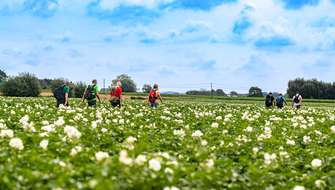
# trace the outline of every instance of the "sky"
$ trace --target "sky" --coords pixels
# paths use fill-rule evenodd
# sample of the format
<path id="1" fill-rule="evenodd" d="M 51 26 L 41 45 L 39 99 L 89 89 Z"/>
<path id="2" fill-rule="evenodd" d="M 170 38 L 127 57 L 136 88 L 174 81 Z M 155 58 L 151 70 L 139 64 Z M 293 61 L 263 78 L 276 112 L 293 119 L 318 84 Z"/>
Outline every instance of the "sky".
<path id="1" fill-rule="evenodd" d="M 250 86 L 258 86 L 265 91 L 286 92 L 288 80 L 302 77 L 307 79 L 314 78 L 329 82 L 334 80 L 335 66 L 335 0 L 70 0 L 0 0 L 0 69 L 13 76 L 23 72 L 33 73 L 40 78 L 64 78 L 74 81 L 83 81 L 88 83 L 92 79 L 98 79 L 100 86 L 105 78 L 107 84 L 119 74 L 125 73 L 131 76 L 140 88 L 145 84 L 159 83 L 162 91 L 173 91 L 184 92 L 191 89 L 209 89 L 212 82 L 215 89 L 220 88 L 227 92 L 234 90 L 242 93 L 247 92 Z"/>

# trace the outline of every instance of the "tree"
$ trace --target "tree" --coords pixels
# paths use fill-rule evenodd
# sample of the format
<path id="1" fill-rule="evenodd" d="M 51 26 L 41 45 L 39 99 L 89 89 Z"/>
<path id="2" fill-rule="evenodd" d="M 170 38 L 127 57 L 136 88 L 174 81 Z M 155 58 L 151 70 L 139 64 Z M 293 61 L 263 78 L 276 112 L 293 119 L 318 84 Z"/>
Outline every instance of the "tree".
<path id="1" fill-rule="evenodd" d="M 152 86 L 148 84 L 144 84 L 142 88 L 142 90 L 144 93 L 148 93 L 152 90 Z"/>
<path id="2" fill-rule="evenodd" d="M 252 87 L 249 89 L 249 93 L 248 96 L 251 97 L 263 97 L 262 90 L 258 87 Z"/>
<path id="3" fill-rule="evenodd" d="M 136 84 L 131 78 L 131 77 L 125 74 L 124 74 L 117 76 L 112 82 L 113 85 L 116 85 L 119 80 L 121 81 L 121 85 L 124 92 L 136 92 L 137 86 L 136 88 Z"/>
<path id="4" fill-rule="evenodd" d="M 7 96 L 27 97 L 38 97 L 41 91 L 40 84 L 38 78 L 36 77 L 32 74 L 26 73 L 22 73 L 15 77 L 10 78 L 6 81 L 5 81 L 1 87 L 1 89 L 4 95 Z"/>
<path id="5" fill-rule="evenodd" d="M 75 84 L 74 87 L 74 93 L 73 93 L 75 98 L 82 98 L 82 96 L 87 86 L 86 85 L 84 82 L 79 82 Z"/>
<path id="6" fill-rule="evenodd" d="M 217 89 L 215 92 L 216 95 L 219 96 L 226 96 L 225 92 L 221 89 Z"/>
<path id="7" fill-rule="evenodd" d="M 6 79 L 7 77 L 7 75 L 4 71 L 0 70 L 0 83 Z"/>
<path id="8" fill-rule="evenodd" d="M 230 96 L 234 97 L 238 96 L 238 93 L 235 91 L 231 91 L 230 94 Z"/>

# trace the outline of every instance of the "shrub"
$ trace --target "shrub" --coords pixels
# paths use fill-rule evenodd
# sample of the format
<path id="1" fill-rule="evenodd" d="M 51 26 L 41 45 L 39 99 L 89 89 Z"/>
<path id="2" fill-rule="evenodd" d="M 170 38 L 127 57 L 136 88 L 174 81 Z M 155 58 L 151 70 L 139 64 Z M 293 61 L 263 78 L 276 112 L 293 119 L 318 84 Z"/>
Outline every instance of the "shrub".
<path id="1" fill-rule="evenodd" d="M 86 88 L 86 84 L 82 82 L 79 82 L 75 84 L 74 87 L 74 97 L 77 98 L 82 98 L 82 96 Z"/>
<path id="2" fill-rule="evenodd" d="M 2 84 L 1 89 L 3 93 L 3 95 L 8 96 L 27 97 L 38 97 L 41 91 L 39 80 L 32 74 L 26 73 L 22 73 L 15 77 L 10 78 Z"/>

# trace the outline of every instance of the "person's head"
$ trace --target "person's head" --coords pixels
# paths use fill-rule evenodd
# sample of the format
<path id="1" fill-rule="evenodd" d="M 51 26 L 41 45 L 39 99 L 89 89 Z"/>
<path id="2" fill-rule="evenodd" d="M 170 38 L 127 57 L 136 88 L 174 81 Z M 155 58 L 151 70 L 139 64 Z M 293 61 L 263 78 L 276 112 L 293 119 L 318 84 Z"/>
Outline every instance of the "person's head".
<path id="1" fill-rule="evenodd" d="M 296 94 L 296 96 L 299 96 L 300 95 L 298 91 Z"/>
<path id="2" fill-rule="evenodd" d="M 117 82 L 117 86 L 120 87 L 122 86 L 121 81 L 119 79 Z"/>
<path id="3" fill-rule="evenodd" d="M 283 96 L 280 92 L 279 95 L 279 96 Z"/>
<path id="4" fill-rule="evenodd" d="M 95 85 L 97 84 L 97 80 L 95 78 L 93 81 L 92 79 L 92 84 Z"/>
<path id="5" fill-rule="evenodd" d="M 269 92 L 269 96 L 272 96 L 273 95 L 272 92 Z"/>
<path id="6" fill-rule="evenodd" d="M 158 84 L 154 84 L 153 87 L 153 89 L 158 90 Z"/>
<path id="7" fill-rule="evenodd" d="M 116 90 L 116 86 L 111 86 L 111 91 L 115 92 L 114 91 Z"/>
<path id="8" fill-rule="evenodd" d="M 71 85 L 70 84 L 70 82 L 66 80 L 65 82 L 64 80 L 64 84 L 67 86 Z"/>

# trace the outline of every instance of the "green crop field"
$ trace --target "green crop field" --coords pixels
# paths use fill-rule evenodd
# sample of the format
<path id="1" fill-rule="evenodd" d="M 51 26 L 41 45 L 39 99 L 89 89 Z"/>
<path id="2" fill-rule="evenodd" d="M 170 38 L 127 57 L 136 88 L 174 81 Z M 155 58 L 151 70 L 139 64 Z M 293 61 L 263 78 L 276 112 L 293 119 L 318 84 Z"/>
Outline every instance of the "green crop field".
<path id="1" fill-rule="evenodd" d="M 10 98 L 0 97 L 0 189 L 103 189 L 135 189 L 172 190 L 243 189 L 279 190 L 292 189 L 335 189 L 335 102 L 331 101 L 306 100 L 302 110 L 295 110 L 288 106 L 283 110 L 263 108 L 263 99 L 178 96 L 164 96 L 164 103 L 157 109 L 151 109 L 144 102 L 144 95 L 130 94 L 121 110 L 112 108 L 105 102 L 99 105 L 97 109 L 88 108 L 78 99 L 70 99 L 71 107 L 56 109 L 54 98 Z"/>

